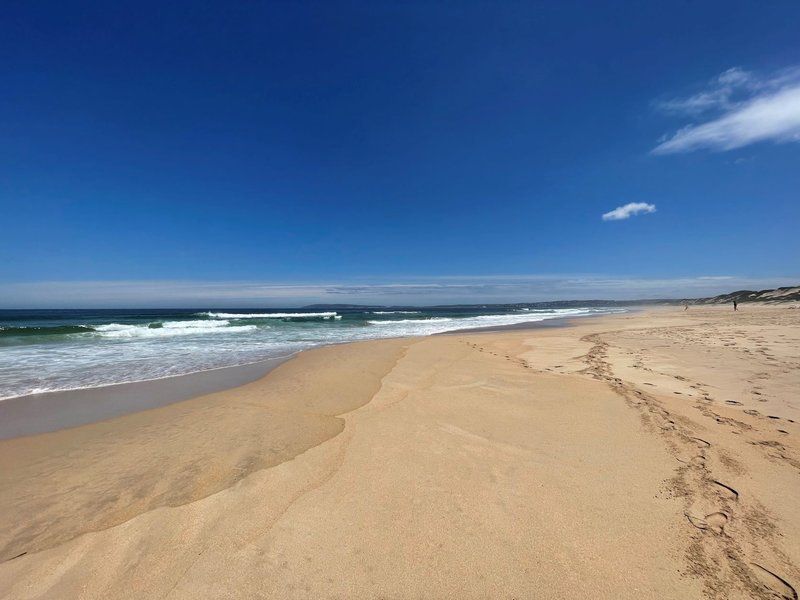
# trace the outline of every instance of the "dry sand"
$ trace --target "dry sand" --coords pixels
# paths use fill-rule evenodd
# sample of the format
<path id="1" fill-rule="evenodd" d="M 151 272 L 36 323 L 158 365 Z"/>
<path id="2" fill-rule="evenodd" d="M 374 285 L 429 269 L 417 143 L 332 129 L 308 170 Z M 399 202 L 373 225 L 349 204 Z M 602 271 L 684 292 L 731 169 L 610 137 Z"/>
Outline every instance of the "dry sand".
<path id="1" fill-rule="evenodd" d="M 81 427 L 0 442 L 0 598 L 795 598 L 800 572 L 800 308 L 744 306 L 735 315 L 729 307 L 667 308 L 576 322 L 574 327 L 475 333 L 357 343 L 306 351 L 260 380 L 241 387 Z"/>

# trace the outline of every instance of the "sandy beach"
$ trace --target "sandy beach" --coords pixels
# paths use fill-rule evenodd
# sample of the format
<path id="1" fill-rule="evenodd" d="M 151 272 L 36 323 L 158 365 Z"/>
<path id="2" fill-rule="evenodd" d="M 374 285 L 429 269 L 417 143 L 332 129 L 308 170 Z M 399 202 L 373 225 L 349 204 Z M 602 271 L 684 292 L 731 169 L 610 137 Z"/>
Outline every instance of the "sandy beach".
<path id="1" fill-rule="evenodd" d="M 307 350 L 247 385 L 67 429 L 0 441 L 0 598 L 797 598 L 800 577 L 800 309 L 794 305 L 743 305 L 735 314 L 729 306 L 651 308 L 619 315 L 574 320 L 571 325 L 360 342 Z"/>

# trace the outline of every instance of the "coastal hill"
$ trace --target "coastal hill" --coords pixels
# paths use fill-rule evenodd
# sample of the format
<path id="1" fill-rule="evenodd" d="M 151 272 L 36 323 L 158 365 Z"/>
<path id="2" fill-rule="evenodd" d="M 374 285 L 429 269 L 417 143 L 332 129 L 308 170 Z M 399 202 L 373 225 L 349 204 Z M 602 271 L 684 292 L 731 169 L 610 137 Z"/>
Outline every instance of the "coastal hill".
<path id="1" fill-rule="evenodd" d="M 738 303 L 756 302 L 777 303 L 800 301 L 800 286 L 782 287 L 775 289 L 770 289 L 757 291 L 747 290 L 741 290 L 709 298 L 705 298 L 694 300 L 694 304 L 713 304 L 730 303 L 734 301 Z"/>

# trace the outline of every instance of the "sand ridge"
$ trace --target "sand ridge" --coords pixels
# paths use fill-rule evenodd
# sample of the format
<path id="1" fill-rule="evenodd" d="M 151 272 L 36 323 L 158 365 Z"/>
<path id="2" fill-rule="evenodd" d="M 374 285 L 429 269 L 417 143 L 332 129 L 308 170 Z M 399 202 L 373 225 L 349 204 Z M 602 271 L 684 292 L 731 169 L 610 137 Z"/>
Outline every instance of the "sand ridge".
<path id="1" fill-rule="evenodd" d="M 405 343 L 394 340 L 382 346 L 383 354 L 376 358 L 369 343 L 343 347 L 333 356 L 315 351 L 306 352 L 301 361 L 282 364 L 266 389 L 256 382 L 224 392 L 79 427 L 0 442 L 0 482 L 4 491 L 0 500 L 0 560 L 48 548 L 88 532 L 106 529 L 161 506 L 181 506 L 225 489 L 254 472 L 282 463 L 342 432 L 345 422 L 336 416 L 370 400 L 392 358 L 402 352 Z M 341 380 L 340 363 L 348 363 L 348 379 Z M 330 394 L 331 377 L 337 383 L 339 394 Z M 312 385 L 306 376 L 310 371 L 316 374 Z"/>

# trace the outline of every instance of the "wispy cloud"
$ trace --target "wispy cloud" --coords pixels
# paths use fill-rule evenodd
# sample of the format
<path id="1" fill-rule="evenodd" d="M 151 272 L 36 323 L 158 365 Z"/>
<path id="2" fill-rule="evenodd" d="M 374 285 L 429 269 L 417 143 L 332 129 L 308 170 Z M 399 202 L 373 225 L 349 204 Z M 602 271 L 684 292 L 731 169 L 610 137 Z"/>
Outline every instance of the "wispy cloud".
<path id="1" fill-rule="evenodd" d="M 726 275 L 713 275 L 679 278 L 645 278 L 590 275 L 496 275 L 492 276 L 454 276 L 410 278 L 378 281 L 295 283 L 208 281 L 72 281 L 0 283 L 0 308 L 117 307 L 193 307 L 197 308 L 272 307 L 289 307 L 315 303 L 346 303 L 384 305 L 414 305 L 523 302 L 580 299 L 634 299 L 700 297 L 741 289 L 763 289 L 798 284 L 800 277 L 754 278 Z"/>
<path id="2" fill-rule="evenodd" d="M 662 111 L 679 114 L 697 115 L 713 109 L 730 109 L 736 105 L 738 96 L 758 88 L 758 83 L 752 74 L 736 67 L 727 70 L 710 81 L 706 89 L 685 98 L 680 98 L 658 101 L 655 105 Z"/>
<path id="3" fill-rule="evenodd" d="M 661 110 L 673 114 L 685 114 L 697 120 L 703 117 L 704 121 L 688 124 L 670 136 L 653 149 L 654 154 L 682 153 L 702 149 L 725 151 L 764 141 L 783 142 L 800 141 L 800 68 L 788 69 L 767 77 L 760 77 L 738 68 L 732 68 L 713 79 L 706 89 L 688 97 L 659 102 L 655 105 Z"/>
<path id="4" fill-rule="evenodd" d="M 623 220 L 639 214 L 644 214 L 656 212 L 656 205 L 640 202 L 639 202 L 637 203 L 629 203 L 618 207 L 611 211 L 607 212 L 602 215 L 602 220 L 606 221 Z"/>

